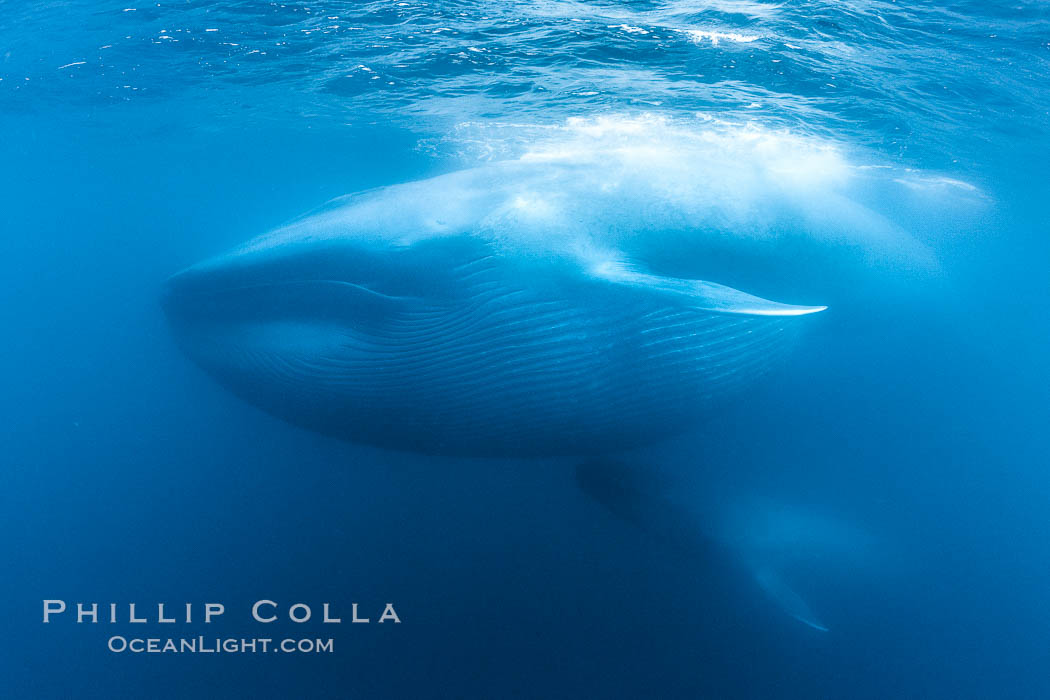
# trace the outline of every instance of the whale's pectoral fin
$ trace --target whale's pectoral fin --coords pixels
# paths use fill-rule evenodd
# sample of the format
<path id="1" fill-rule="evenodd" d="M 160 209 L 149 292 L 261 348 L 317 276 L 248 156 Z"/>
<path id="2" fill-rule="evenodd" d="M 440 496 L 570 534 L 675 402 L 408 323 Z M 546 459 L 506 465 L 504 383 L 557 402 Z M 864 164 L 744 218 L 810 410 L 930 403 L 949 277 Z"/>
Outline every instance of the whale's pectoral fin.
<path id="1" fill-rule="evenodd" d="M 799 306 L 767 300 L 730 287 L 707 281 L 660 276 L 639 272 L 620 262 L 606 261 L 591 267 L 591 274 L 596 278 L 623 285 L 641 288 L 666 295 L 677 303 L 699 310 L 723 313 L 764 316 L 796 316 L 810 314 L 825 310 L 826 306 Z"/>
<path id="2" fill-rule="evenodd" d="M 792 618 L 814 629 L 825 632 L 829 629 L 820 621 L 807 604 L 787 583 L 778 571 L 767 566 L 755 566 L 753 570 L 756 582 L 769 598 L 773 602 L 785 613 Z"/>

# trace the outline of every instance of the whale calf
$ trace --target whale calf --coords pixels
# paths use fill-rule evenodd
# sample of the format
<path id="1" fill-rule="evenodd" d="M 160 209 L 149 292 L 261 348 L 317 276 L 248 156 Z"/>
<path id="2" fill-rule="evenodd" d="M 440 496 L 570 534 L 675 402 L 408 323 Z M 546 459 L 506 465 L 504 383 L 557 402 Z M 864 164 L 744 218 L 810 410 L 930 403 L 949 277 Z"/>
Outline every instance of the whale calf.
<path id="1" fill-rule="evenodd" d="M 698 183 L 677 183 L 635 172 L 626 164 L 599 167 L 586 163 L 519 160 L 500 163 L 347 196 L 233 250 L 175 274 L 168 282 L 162 300 L 178 343 L 193 360 L 236 395 L 294 424 L 347 440 L 432 454 L 540 456 L 602 453 L 635 447 L 685 431 L 710 409 L 711 399 L 751 383 L 774 366 L 806 319 L 824 306 L 775 302 L 690 273 L 689 263 L 700 255 L 681 241 L 702 239 L 705 220 L 720 218 Z M 675 275 L 659 268 L 668 258 L 675 258 Z"/>

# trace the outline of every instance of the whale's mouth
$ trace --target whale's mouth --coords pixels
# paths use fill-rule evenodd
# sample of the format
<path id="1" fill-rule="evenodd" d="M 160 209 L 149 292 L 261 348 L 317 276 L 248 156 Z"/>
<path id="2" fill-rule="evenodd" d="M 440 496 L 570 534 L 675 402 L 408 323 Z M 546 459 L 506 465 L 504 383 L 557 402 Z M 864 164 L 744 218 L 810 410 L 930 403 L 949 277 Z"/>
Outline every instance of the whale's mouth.
<path id="1" fill-rule="evenodd" d="M 413 290 L 400 285 L 388 274 L 384 276 L 382 262 L 336 246 L 312 246 L 305 249 L 278 250 L 266 249 L 256 252 L 240 252 L 208 260 L 172 275 L 165 284 L 161 296 L 161 305 L 171 322 L 179 326 L 190 325 L 277 321 L 289 319 L 304 320 L 325 320 L 360 323 L 381 313 L 393 305 L 412 297 Z"/>
<path id="2" fill-rule="evenodd" d="M 393 303 L 400 299 L 355 283 L 338 279 L 315 278 L 290 279 L 215 286 L 205 286 L 196 281 L 188 282 L 181 278 L 181 273 L 168 279 L 161 296 L 161 305 L 170 320 L 178 324 L 239 323 L 276 321 L 289 318 L 323 320 L 350 320 L 366 311 L 373 312 L 375 306 Z"/>

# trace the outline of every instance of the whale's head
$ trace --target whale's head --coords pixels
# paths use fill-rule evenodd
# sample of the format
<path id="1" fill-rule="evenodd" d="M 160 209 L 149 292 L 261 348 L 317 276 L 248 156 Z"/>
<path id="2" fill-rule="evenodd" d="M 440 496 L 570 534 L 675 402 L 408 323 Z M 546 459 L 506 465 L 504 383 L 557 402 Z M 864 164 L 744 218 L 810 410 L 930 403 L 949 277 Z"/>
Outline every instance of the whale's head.
<path id="1" fill-rule="evenodd" d="M 236 395 L 295 424 L 342 438 L 404 449 L 477 455 L 591 453 L 635 446 L 683 430 L 709 408 L 709 400 L 761 377 L 787 347 L 802 318 L 824 308 L 777 303 L 708 281 L 657 275 L 605 247 L 573 244 L 581 239 L 540 235 L 535 220 L 518 217 L 518 199 L 496 186 L 483 188 L 475 174 L 451 183 L 439 180 L 384 189 L 352 198 L 172 276 L 162 302 L 181 348 L 197 363 Z"/>
<path id="2" fill-rule="evenodd" d="M 398 343 L 412 344 L 410 336 L 398 334 L 399 325 L 436 313 L 436 307 L 449 307 L 455 292 L 452 274 L 458 261 L 470 258 L 465 250 L 453 256 L 455 247 L 380 245 L 350 238 L 320 240 L 296 237 L 251 245 L 194 265 L 168 278 L 162 293 L 162 305 L 176 339 L 183 351 L 221 384 L 243 398 L 299 425 L 342 436 L 345 422 L 376 405 L 388 375 L 387 358 L 395 356 Z"/>

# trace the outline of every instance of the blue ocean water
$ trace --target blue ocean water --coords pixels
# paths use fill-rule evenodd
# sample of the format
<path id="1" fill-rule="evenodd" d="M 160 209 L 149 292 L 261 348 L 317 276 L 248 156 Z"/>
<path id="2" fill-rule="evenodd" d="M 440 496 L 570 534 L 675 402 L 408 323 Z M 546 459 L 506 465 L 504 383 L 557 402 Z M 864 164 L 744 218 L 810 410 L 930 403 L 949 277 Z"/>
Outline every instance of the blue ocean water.
<path id="1" fill-rule="evenodd" d="M 1045 3 L 753 2 L 472 2 L 266 3 L 193 0 L 137 6 L 92 2 L 0 2 L 0 264 L 4 281 L 2 538 L 4 620 L 0 682 L 3 697 L 526 697 L 1041 698 L 1050 693 L 1050 481 L 1047 477 L 1048 372 L 1050 13 Z M 645 455 L 702 510 L 741 494 L 824 513 L 849 524 L 846 563 L 814 564 L 799 581 L 830 632 L 808 630 L 780 613 L 718 555 L 696 559 L 609 515 L 577 490 L 570 461 L 435 458 L 361 447 L 295 429 L 230 396 L 178 352 L 157 301 L 166 276 L 342 194 L 503 160 L 582 150 L 600 159 L 625 152 L 658 175 L 667 153 L 684 154 L 724 200 L 750 211 L 802 182 L 811 209 L 855 195 L 923 253 L 916 265 L 896 239 L 866 249 L 847 229 L 826 243 L 827 257 L 784 259 L 755 268 L 713 259 L 710 274 L 764 296 L 829 304 L 781 369 L 745 393 L 722 403 L 695 432 Z M 229 613 L 211 627 L 176 625 L 178 635 L 335 637 L 336 653 L 295 655 L 115 654 L 105 648 L 111 634 L 138 634 L 134 624 L 40 624 L 43 599 L 128 604 L 224 601 Z M 373 612 L 394 600 L 401 625 L 248 624 L 245 610 L 261 599 Z M 793 526 L 809 537 L 821 521 L 800 519 Z"/>

